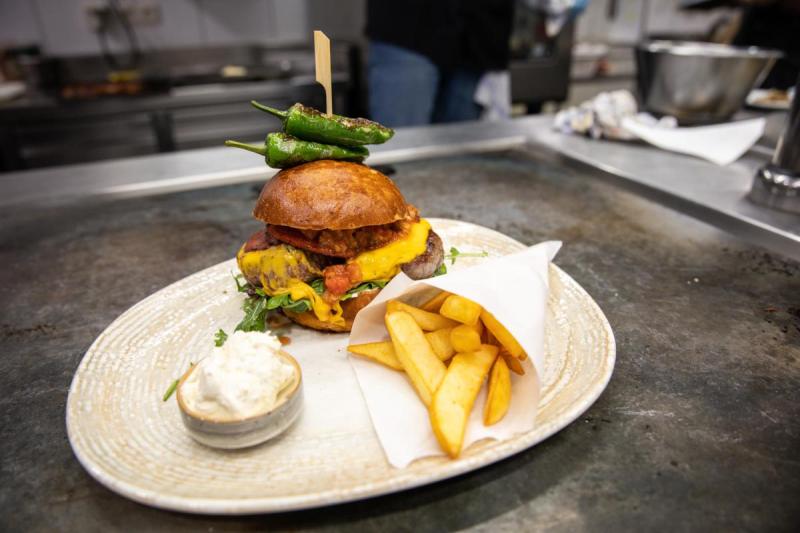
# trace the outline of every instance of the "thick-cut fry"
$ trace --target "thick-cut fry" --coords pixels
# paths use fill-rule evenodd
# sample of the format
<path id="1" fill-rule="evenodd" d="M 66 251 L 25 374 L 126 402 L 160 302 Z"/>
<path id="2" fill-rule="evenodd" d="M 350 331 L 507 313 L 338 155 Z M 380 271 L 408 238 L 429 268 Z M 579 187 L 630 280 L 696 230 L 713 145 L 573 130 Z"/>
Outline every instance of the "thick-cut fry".
<path id="1" fill-rule="evenodd" d="M 521 358 L 524 353 L 523 349 L 510 332 L 491 314 L 487 310 L 482 310 L 480 317 L 486 327 L 499 342 L 504 347 L 516 358 Z"/>
<path id="2" fill-rule="evenodd" d="M 446 291 L 442 291 L 422 305 L 421 309 L 431 312 L 438 312 L 441 306 L 444 301 L 451 293 Z"/>
<path id="3" fill-rule="evenodd" d="M 403 366 L 397 358 L 392 341 L 382 341 L 348 346 L 348 350 L 352 353 L 382 364 L 395 370 L 404 371 Z M 425 336 L 434 352 L 439 359 L 443 361 L 447 361 L 456 353 L 450 340 L 450 334 L 452 327 L 425 333 Z"/>
<path id="4" fill-rule="evenodd" d="M 445 328 L 435 331 L 424 333 L 426 337 L 438 358 L 443 361 L 447 361 L 455 354 L 455 350 L 450 340 L 450 335 L 453 328 Z"/>
<path id="5" fill-rule="evenodd" d="M 503 357 L 497 357 L 491 371 L 488 384 L 488 390 L 486 402 L 484 406 L 484 425 L 488 426 L 499 422 L 506 414 L 510 405 L 511 395 L 511 385 L 509 369 Z M 512 357 L 513 360 L 519 363 L 516 359 Z"/>
<path id="6" fill-rule="evenodd" d="M 410 314 L 421 328 L 426 331 L 434 331 L 440 329 L 453 327 L 458 325 L 458 322 L 451 320 L 440 315 L 417 308 L 396 300 L 390 300 L 387 304 L 387 314 L 398 311 L 402 311 Z"/>
<path id="7" fill-rule="evenodd" d="M 500 356 L 504 359 L 508 367 L 515 373 L 519 375 L 524 375 L 525 371 L 519 359 L 511 355 L 505 348 L 501 348 L 500 352 Z"/>
<path id="8" fill-rule="evenodd" d="M 458 354 L 453 358 L 440 386 L 433 396 L 429 409 L 432 427 L 441 447 L 452 457 L 457 457 L 461 450 L 469 416 L 484 379 L 487 375 L 498 353 L 497 347 L 483 344 L 479 349 L 473 352 Z"/>
<path id="9" fill-rule="evenodd" d="M 447 369 L 442 361 L 437 357 L 419 325 L 409 313 L 398 311 L 386 313 L 385 322 L 393 343 L 396 355 L 423 402 L 426 406 L 430 405 L 434 393 L 438 388 L 444 377 Z"/>
<path id="10" fill-rule="evenodd" d="M 352 353 L 382 364 L 396 370 L 403 371 L 403 367 L 396 355 L 393 345 L 391 341 L 384 341 L 354 345 L 349 345 L 347 349 Z"/>
<path id="11" fill-rule="evenodd" d="M 480 336 L 475 329 L 467 325 L 461 325 L 452 328 L 450 336 L 451 343 L 456 352 L 469 352 L 474 351 L 480 348 L 481 344 Z"/>
<path id="12" fill-rule="evenodd" d="M 468 326 L 474 329 L 479 335 L 479 336 L 483 337 L 483 336 L 485 329 L 483 324 L 482 321 L 478 320 L 475 324 Z"/>
<path id="13" fill-rule="evenodd" d="M 466 298 L 454 294 L 447 297 L 442 304 L 439 313 L 443 316 L 457 321 L 464 324 L 473 325 L 478 321 L 482 309 L 480 305 Z"/>

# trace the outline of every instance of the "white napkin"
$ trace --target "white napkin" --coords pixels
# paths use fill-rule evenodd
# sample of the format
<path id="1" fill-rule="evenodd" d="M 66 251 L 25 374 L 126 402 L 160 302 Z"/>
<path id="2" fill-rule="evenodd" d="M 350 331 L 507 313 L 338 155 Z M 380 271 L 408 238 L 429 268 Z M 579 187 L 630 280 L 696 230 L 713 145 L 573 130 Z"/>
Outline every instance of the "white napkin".
<path id="1" fill-rule="evenodd" d="M 666 128 L 645 124 L 632 117 L 627 117 L 622 120 L 622 127 L 637 137 L 660 148 L 699 157 L 720 165 L 727 165 L 741 157 L 763 134 L 766 122 L 765 118 L 759 118 L 709 126 Z"/>
<path id="2" fill-rule="evenodd" d="M 373 302 L 357 314 L 348 343 L 357 344 L 389 339 L 384 323 L 385 302 L 396 297 L 416 302 L 433 287 L 464 296 L 480 304 L 495 316 L 514 336 L 530 357 L 522 363 L 526 373 L 522 377 L 512 373 L 512 402 L 503 420 L 489 427 L 483 426 L 482 415 L 486 392 L 484 387 L 475 403 L 465 437 L 464 448 L 476 441 L 486 438 L 505 439 L 534 428 L 540 386 L 538 376 L 543 370 L 545 317 L 548 294 L 548 270 L 550 262 L 561 246 L 561 241 L 548 241 L 511 255 L 485 261 L 471 268 L 451 271 L 447 275 L 415 282 L 402 273 L 395 277 L 379 294 Z M 400 469 L 419 458 L 443 454 L 431 428 L 427 409 L 404 374 L 352 355 L 350 360 L 369 410 L 372 422 L 390 464 Z"/>

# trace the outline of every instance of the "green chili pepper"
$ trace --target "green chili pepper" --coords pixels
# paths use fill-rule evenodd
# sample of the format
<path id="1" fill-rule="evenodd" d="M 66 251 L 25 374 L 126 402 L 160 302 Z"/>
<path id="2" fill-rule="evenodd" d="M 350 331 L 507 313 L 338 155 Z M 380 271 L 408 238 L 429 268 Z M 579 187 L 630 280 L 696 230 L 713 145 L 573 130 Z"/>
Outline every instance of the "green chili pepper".
<path id="1" fill-rule="evenodd" d="M 244 149 L 261 155 L 265 157 L 267 165 L 274 168 L 286 168 L 321 159 L 331 159 L 361 162 L 370 154 L 364 146 L 352 147 L 343 147 L 301 140 L 284 133 L 269 133 L 263 146 L 250 145 L 231 140 L 225 141 L 225 145 Z"/>
<path id="2" fill-rule="evenodd" d="M 315 109 L 296 103 L 285 112 L 265 106 L 255 101 L 251 101 L 252 105 L 258 109 L 269 113 L 282 119 L 284 132 L 305 140 L 350 147 L 368 144 L 381 144 L 390 139 L 394 134 L 394 130 L 372 121 L 361 118 L 352 118 L 335 115 L 329 117 Z"/>

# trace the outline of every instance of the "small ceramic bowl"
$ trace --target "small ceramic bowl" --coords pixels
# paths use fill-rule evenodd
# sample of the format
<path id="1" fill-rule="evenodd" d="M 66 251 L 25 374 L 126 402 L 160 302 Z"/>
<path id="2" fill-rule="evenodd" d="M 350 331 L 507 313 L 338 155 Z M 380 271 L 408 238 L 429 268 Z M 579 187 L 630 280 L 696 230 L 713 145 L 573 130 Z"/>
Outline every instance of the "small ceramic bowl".
<path id="1" fill-rule="evenodd" d="M 253 446 L 264 442 L 284 432 L 297 418 L 301 411 L 303 400 L 301 369 L 296 360 L 286 352 L 281 351 L 280 356 L 295 368 L 295 379 L 279 393 L 275 406 L 268 412 L 234 421 L 220 421 L 206 415 L 193 412 L 185 403 L 182 396 L 182 386 L 196 366 L 189 369 L 180 379 L 176 394 L 183 422 L 190 436 L 200 443 L 211 447 L 225 449 L 237 449 Z"/>

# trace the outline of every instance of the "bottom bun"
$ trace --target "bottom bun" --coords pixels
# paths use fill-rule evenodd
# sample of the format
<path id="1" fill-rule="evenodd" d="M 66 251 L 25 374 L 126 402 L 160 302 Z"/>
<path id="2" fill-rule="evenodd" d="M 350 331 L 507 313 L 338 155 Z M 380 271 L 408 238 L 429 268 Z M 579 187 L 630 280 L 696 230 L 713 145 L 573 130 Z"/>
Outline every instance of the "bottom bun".
<path id="1" fill-rule="evenodd" d="M 337 332 L 349 332 L 352 327 L 353 321 L 357 313 L 371 302 L 377 295 L 381 289 L 375 289 L 361 292 L 357 297 L 349 299 L 341 303 L 345 325 L 337 325 L 330 322 L 324 322 L 318 319 L 312 310 L 302 313 L 295 313 L 284 309 L 284 314 L 293 321 L 303 326 L 322 331 Z"/>

